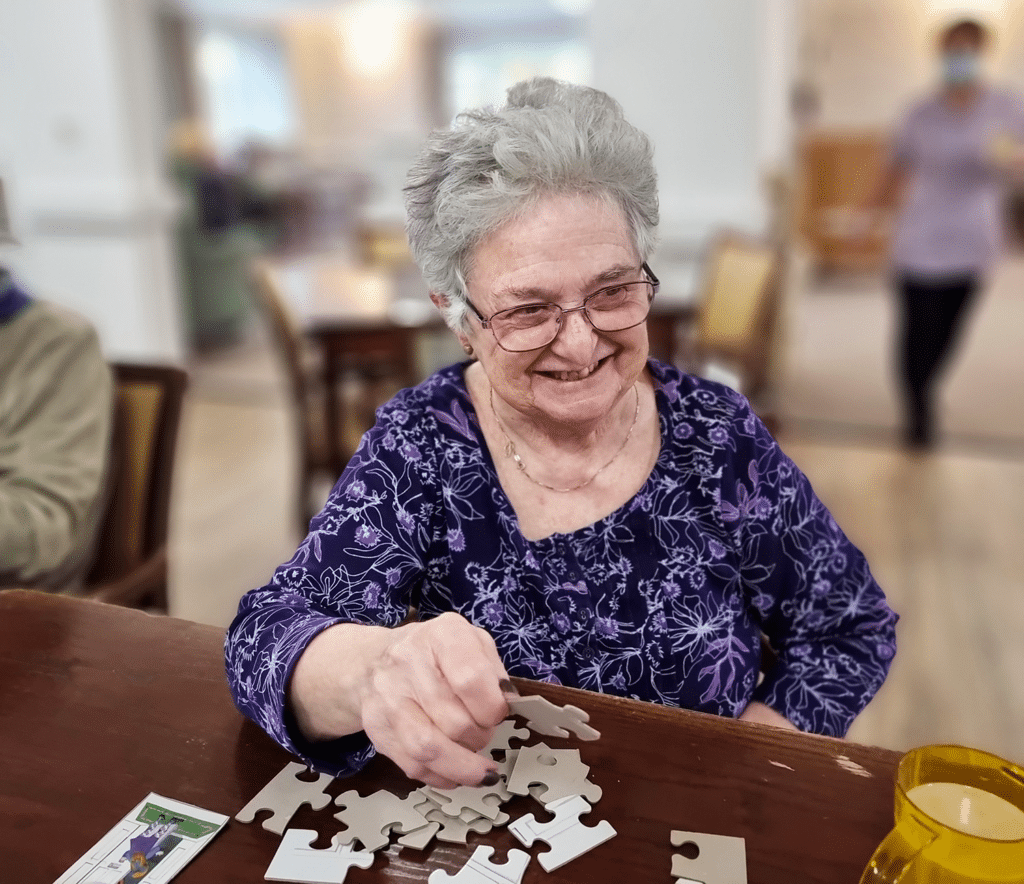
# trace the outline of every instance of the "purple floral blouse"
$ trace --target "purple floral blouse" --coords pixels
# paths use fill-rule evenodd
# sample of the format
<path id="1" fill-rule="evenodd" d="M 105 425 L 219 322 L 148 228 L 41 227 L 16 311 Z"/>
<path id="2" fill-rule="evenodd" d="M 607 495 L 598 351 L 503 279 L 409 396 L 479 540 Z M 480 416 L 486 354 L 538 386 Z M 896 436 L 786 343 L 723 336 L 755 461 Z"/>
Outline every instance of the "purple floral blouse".
<path id="1" fill-rule="evenodd" d="M 840 736 L 881 686 L 895 652 L 895 616 L 861 554 L 843 534 L 797 467 L 786 457 L 740 394 L 651 360 L 661 426 L 661 453 L 645 485 L 628 503 L 586 528 L 533 541 L 524 538 L 497 476 L 464 383 L 462 364 L 444 369 L 385 405 L 292 559 L 277 570 L 269 584 L 245 594 L 226 638 L 226 671 L 237 706 L 289 750 L 321 769 L 342 774 L 358 770 L 374 753 L 364 733 L 318 744 L 303 740 L 286 707 L 286 688 L 295 662 L 313 636 L 337 621 L 396 626 L 414 604 L 424 620 L 452 610 L 491 633 L 509 674 L 734 717 L 752 700 L 764 702 L 806 731 Z M 778 663 L 758 685 L 762 631 L 778 654 Z"/>

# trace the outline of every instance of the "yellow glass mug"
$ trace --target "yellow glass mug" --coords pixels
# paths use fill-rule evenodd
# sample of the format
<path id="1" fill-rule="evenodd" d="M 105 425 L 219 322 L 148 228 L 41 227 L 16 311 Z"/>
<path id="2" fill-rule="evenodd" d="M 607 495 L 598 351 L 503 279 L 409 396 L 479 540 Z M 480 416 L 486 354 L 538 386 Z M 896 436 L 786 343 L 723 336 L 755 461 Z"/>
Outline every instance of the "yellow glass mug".
<path id="1" fill-rule="evenodd" d="M 860 881 L 864 884 L 1024 884 L 1024 768 L 983 751 L 957 746 L 925 746 L 906 753 L 898 766 L 895 797 L 895 826 L 874 854 Z"/>

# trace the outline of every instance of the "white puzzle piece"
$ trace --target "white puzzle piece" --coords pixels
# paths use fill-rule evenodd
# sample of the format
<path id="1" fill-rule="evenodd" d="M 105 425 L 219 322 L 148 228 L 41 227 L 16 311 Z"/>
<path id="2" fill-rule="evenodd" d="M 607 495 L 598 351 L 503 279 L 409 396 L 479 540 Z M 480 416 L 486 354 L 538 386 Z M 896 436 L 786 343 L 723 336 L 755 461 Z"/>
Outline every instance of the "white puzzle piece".
<path id="1" fill-rule="evenodd" d="M 677 848 L 689 843 L 695 846 L 697 854 L 693 859 L 681 854 L 673 854 L 671 873 L 674 878 L 680 878 L 705 884 L 746 884 L 745 842 L 743 838 L 673 830 L 670 837 L 671 844 Z"/>
<path id="2" fill-rule="evenodd" d="M 464 810 L 459 816 L 450 817 L 435 803 L 429 797 L 424 796 L 422 803 L 416 804 L 414 808 L 431 823 L 433 834 L 442 842 L 466 844 L 469 831 L 481 834 L 489 832 L 494 825 L 502 826 L 509 821 L 509 816 L 501 812 L 493 822 L 471 810 Z M 398 840 L 405 846 L 416 846 L 424 840 L 420 836 L 425 833 L 414 832 Z"/>
<path id="3" fill-rule="evenodd" d="M 515 698 L 506 698 L 509 708 L 513 714 L 523 717 L 532 731 L 539 734 L 566 738 L 570 736 L 570 731 L 579 739 L 586 741 L 596 740 L 601 736 L 598 731 L 587 724 L 589 717 L 588 713 L 571 705 L 560 707 L 538 695 L 532 695 Z"/>
<path id="4" fill-rule="evenodd" d="M 579 750 L 574 748 L 554 750 L 542 742 L 525 748 L 518 751 L 513 769 L 508 781 L 508 792 L 520 795 L 532 794 L 543 804 L 547 805 L 557 800 L 575 795 L 581 795 L 592 805 L 602 797 L 602 789 L 587 779 L 590 768 L 581 761 Z M 535 784 L 542 784 L 542 789 L 530 788 Z"/>
<path id="5" fill-rule="evenodd" d="M 506 752 L 510 750 L 510 741 L 515 738 L 521 742 L 530 737 L 530 730 L 518 727 L 513 719 L 506 719 L 496 727 L 489 743 L 479 754 L 490 757 L 493 752 Z"/>
<path id="6" fill-rule="evenodd" d="M 435 837 L 441 828 L 440 822 L 429 822 L 427 826 L 421 828 L 399 838 L 398 843 L 403 846 L 421 850 L 425 849 Z"/>
<path id="7" fill-rule="evenodd" d="M 420 790 L 416 790 L 403 799 L 387 791 L 378 791 L 364 798 L 353 789 L 338 796 L 334 801 L 345 809 L 335 814 L 335 818 L 346 825 L 347 829 L 335 836 L 344 843 L 351 843 L 353 839 L 358 839 L 366 851 L 373 852 L 388 845 L 390 829 L 396 828 L 403 834 L 410 834 L 426 826 L 431 822 L 416 810 L 414 806 L 424 801 Z"/>
<path id="8" fill-rule="evenodd" d="M 500 805 L 512 797 L 504 783 L 500 781 L 496 785 L 480 787 L 461 786 L 450 789 L 437 789 L 426 785 L 420 790 L 448 816 L 460 816 L 464 810 L 472 810 L 476 815 L 486 817 L 491 820 L 496 819 L 501 812 Z"/>
<path id="9" fill-rule="evenodd" d="M 486 818 L 482 817 L 467 821 L 459 817 L 447 817 L 442 811 L 434 809 L 426 812 L 425 816 L 433 823 L 437 823 L 440 827 L 436 833 L 437 840 L 449 843 L 467 844 L 469 831 L 479 834 L 485 834 L 493 829 L 494 823 Z M 506 822 L 509 818 L 505 814 Z"/>
<path id="10" fill-rule="evenodd" d="M 331 847 L 324 849 L 314 849 L 311 845 L 317 837 L 316 830 L 298 829 L 289 829 L 285 833 L 276 853 L 264 876 L 267 881 L 291 882 L 295 884 L 342 884 L 350 867 L 355 866 L 366 870 L 373 864 L 374 858 L 372 852 L 356 852 L 349 846 L 339 844 L 335 835 Z"/>
<path id="11" fill-rule="evenodd" d="M 428 879 L 429 884 L 521 884 L 524 875 L 530 859 L 529 854 L 514 848 L 507 851 L 507 861 L 503 864 L 496 864 L 489 861 L 493 853 L 493 846 L 478 846 L 465 866 L 454 875 L 439 869 L 432 872 Z"/>
<path id="12" fill-rule="evenodd" d="M 513 821 L 508 828 L 524 846 L 532 846 L 535 840 L 545 841 L 551 848 L 548 852 L 538 854 L 538 860 L 545 871 L 551 872 L 614 837 L 617 833 L 610 823 L 603 821 L 592 827 L 585 826 L 579 821 L 579 816 L 590 811 L 590 806 L 581 796 L 572 796 L 545 805 L 545 809 L 555 815 L 555 819 L 546 823 L 538 823 L 532 813 Z"/>
<path id="13" fill-rule="evenodd" d="M 317 780 L 310 782 L 297 779 L 297 775 L 307 770 L 306 765 L 291 761 L 234 817 L 240 822 L 252 823 L 260 810 L 272 810 L 273 815 L 261 823 L 264 829 L 281 835 L 294 814 L 302 804 L 309 804 L 313 810 L 321 810 L 329 804 L 332 798 L 324 791 L 333 778 L 327 774 L 320 774 Z"/>

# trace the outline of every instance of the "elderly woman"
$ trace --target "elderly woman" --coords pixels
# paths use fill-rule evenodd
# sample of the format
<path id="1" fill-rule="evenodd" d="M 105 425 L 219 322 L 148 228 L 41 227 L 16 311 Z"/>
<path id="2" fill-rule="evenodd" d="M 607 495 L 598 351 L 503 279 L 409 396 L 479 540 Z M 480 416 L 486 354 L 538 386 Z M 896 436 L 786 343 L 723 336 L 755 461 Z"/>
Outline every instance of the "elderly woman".
<path id="1" fill-rule="evenodd" d="M 882 683 L 894 652 L 894 616 L 864 561 L 739 394 L 650 360 L 645 322 L 659 283 L 648 264 L 659 214 L 651 146 L 607 95 L 592 89 L 536 79 L 510 89 L 506 108 L 469 113 L 450 131 L 434 133 L 411 172 L 406 186 L 410 242 L 436 303 L 471 358 L 401 393 L 382 409 L 293 559 L 244 599 L 226 640 L 227 671 L 237 705 L 284 746 L 322 769 L 342 774 L 360 768 L 376 750 L 390 757 L 410 776 L 440 787 L 496 781 L 494 761 L 475 754 L 507 711 L 508 674 L 828 734 L 841 735 Z M 762 631 L 778 652 L 779 662 L 758 685 Z M 413 607 L 419 620 L 397 629 Z"/>

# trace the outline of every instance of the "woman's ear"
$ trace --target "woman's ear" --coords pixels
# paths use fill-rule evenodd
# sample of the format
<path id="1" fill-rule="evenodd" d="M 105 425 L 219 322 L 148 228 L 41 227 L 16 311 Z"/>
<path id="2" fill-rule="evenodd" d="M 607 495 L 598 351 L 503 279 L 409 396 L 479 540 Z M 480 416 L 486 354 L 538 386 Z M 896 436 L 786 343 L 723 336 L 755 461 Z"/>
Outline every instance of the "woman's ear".
<path id="1" fill-rule="evenodd" d="M 434 305 L 442 312 L 449 306 L 450 302 L 447 296 L 441 293 L 434 291 L 430 291 L 429 296 Z M 456 328 L 453 332 L 456 336 L 465 352 L 471 356 L 475 353 L 466 333 Z"/>

